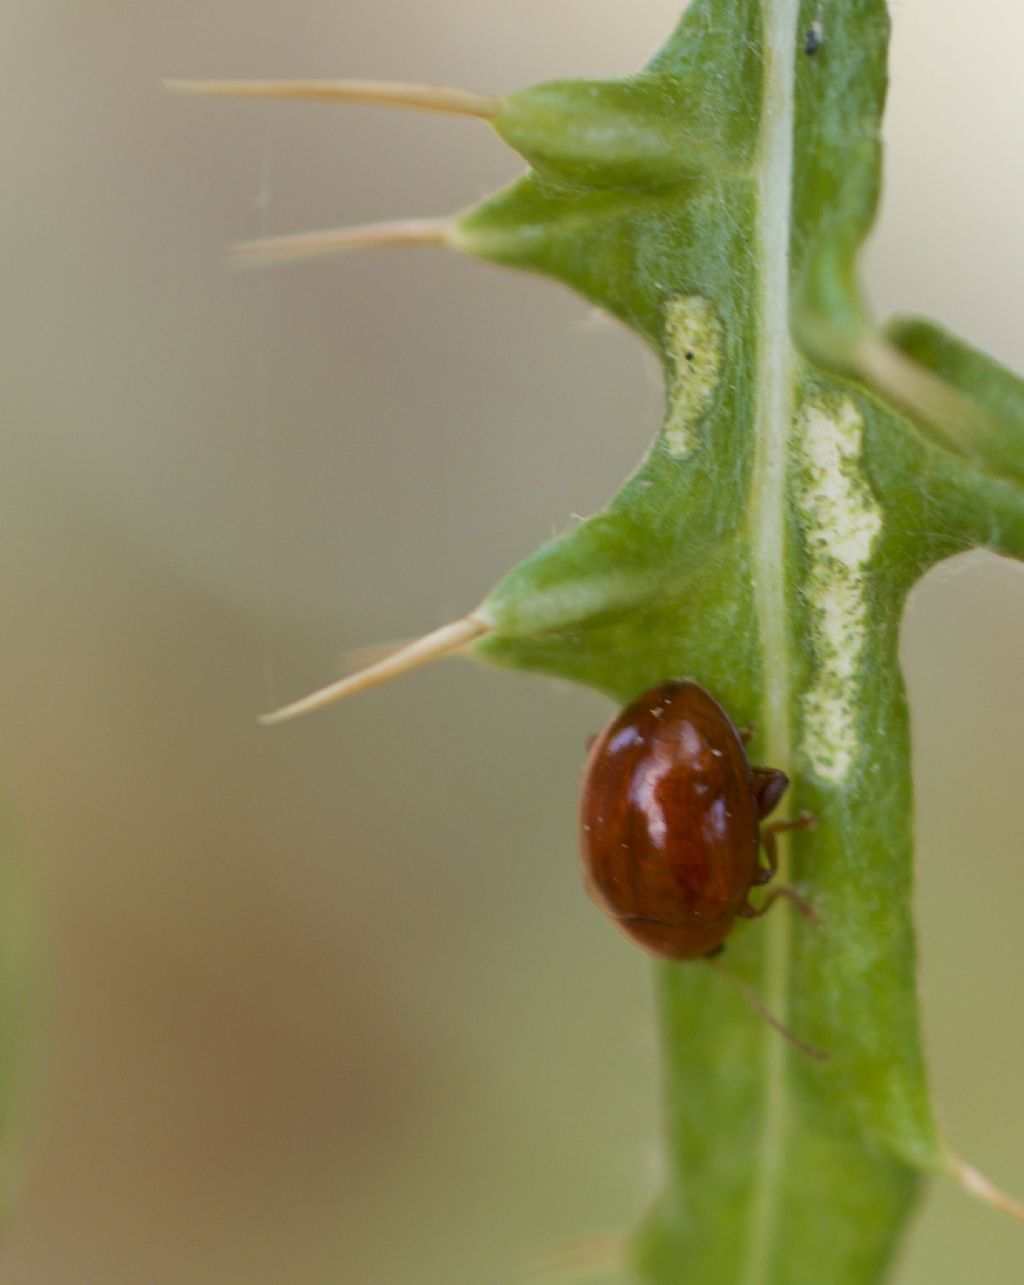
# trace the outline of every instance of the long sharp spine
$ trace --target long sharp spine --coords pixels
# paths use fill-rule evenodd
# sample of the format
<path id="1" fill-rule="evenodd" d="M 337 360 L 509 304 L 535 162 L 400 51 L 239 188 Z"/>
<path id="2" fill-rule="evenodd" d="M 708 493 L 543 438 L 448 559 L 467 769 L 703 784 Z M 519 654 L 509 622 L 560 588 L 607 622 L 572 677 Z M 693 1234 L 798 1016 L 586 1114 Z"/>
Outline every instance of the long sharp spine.
<path id="1" fill-rule="evenodd" d="M 326 707 L 331 704 L 388 681 L 405 673 L 460 650 L 489 632 L 490 628 L 486 621 L 472 614 L 446 625 L 402 647 L 384 659 L 280 709 L 262 716 L 260 721 L 265 724 L 277 724 Z"/>
<path id="2" fill-rule="evenodd" d="M 346 251 L 385 247 L 419 245 L 446 245 L 452 242 L 453 219 L 443 217 L 401 220 L 291 234 L 242 242 L 231 247 L 230 254 L 233 261 L 240 266 L 268 265 L 325 256 Z"/>
<path id="3" fill-rule="evenodd" d="M 502 101 L 496 97 L 461 89 L 410 82 L 377 81 L 358 79 L 241 79 L 170 79 L 163 80 L 163 88 L 170 93 L 209 97 L 377 105 L 493 120 L 499 113 Z"/>

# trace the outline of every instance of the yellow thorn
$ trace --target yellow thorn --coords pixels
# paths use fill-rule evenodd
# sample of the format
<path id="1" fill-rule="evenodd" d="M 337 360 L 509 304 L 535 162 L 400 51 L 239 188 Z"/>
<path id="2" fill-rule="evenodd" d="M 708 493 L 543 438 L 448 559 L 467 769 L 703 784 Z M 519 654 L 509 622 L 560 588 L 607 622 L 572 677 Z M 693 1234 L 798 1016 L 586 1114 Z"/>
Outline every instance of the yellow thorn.
<path id="1" fill-rule="evenodd" d="M 1020 1221 L 1024 1221 L 1024 1204 L 1004 1192 L 978 1171 L 958 1158 L 954 1156 L 952 1174 L 966 1191 L 1000 1211 L 1006 1213 Z"/>
<path id="2" fill-rule="evenodd" d="M 384 643 L 372 644 L 348 650 L 342 653 L 339 658 L 341 668 L 345 670 L 363 669 L 394 654 L 409 642 L 408 638 Z"/>
<path id="3" fill-rule="evenodd" d="M 406 245 L 442 245 L 451 243 L 453 222 L 450 218 L 400 220 L 293 234 L 238 243 L 229 250 L 233 261 L 242 266 L 251 266 L 281 263 L 353 250 Z"/>
<path id="4" fill-rule="evenodd" d="M 563 1282 L 567 1285 L 582 1275 L 610 1272 L 621 1268 L 625 1259 L 625 1245 L 622 1235 L 603 1233 L 579 1238 L 547 1251 L 521 1264 L 514 1278 L 526 1285 L 532 1282 Z"/>
<path id="5" fill-rule="evenodd" d="M 267 725 L 277 724 L 323 708 L 331 704 L 383 683 L 452 653 L 489 632 L 490 626 L 483 620 L 471 614 L 461 619 L 446 625 L 404 646 L 385 658 L 367 667 L 276 711 L 261 716 L 260 722 Z"/>
<path id="6" fill-rule="evenodd" d="M 213 79 L 209 80 L 168 78 L 161 81 L 164 91 L 179 94 L 212 97 L 381 105 L 491 120 L 499 114 L 502 102 L 495 97 L 461 89 L 417 83 L 350 79 L 245 79 L 241 80 Z"/>

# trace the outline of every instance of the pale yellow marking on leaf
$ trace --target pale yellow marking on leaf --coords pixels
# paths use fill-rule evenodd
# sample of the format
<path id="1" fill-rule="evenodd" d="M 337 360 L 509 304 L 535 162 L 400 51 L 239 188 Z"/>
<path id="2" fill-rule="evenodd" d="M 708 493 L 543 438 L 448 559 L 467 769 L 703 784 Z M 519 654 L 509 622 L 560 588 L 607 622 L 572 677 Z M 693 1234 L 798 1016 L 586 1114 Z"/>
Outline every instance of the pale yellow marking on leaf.
<path id="1" fill-rule="evenodd" d="M 867 568 L 883 520 L 861 468 L 864 421 L 850 397 L 817 398 L 806 401 L 799 414 L 803 470 L 798 499 L 810 569 L 803 589 L 809 605 L 816 674 L 803 700 L 805 751 L 815 774 L 828 782 L 842 783 L 856 761 L 858 741 L 857 681 L 868 630 Z"/>
<path id="2" fill-rule="evenodd" d="M 669 394 L 670 404 L 662 438 L 670 455 L 679 459 L 691 453 L 697 444 L 697 426 L 710 407 L 718 387 L 724 363 L 724 329 L 713 303 L 701 295 L 679 297 L 668 302 L 665 309 L 665 333 L 674 368 Z"/>

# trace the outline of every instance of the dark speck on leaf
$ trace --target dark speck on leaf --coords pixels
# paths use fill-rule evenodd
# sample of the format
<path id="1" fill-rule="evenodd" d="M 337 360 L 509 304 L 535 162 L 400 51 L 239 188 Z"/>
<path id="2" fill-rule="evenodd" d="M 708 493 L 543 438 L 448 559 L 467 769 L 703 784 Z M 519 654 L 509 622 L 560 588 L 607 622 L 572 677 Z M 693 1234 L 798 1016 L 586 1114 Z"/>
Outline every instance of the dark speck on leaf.
<path id="1" fill-rule="evenodd" d="M 807 30 L 804 48 L 807 55 L 811 56 L 815 55 L 822 43 L 823 37 L 822 27 L 819 23 L 815 23 Z"/>

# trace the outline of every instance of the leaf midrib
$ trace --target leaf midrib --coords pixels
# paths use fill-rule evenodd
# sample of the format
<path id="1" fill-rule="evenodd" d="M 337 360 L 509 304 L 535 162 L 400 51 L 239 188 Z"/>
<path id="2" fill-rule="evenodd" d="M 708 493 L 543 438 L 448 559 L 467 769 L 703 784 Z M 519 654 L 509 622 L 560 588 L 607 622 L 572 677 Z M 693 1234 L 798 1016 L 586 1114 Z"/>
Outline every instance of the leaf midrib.
<path id="1" fill-rule="evenodd" d="M 789 263 L 795 99 L 794 78 L 800 0 L 762 0 L 764 62 L 761 141 L 758 170 L 757 247 L 760 266 L 757 303 L 758 347 L 756 390 L 754 474 L 749 515 L 754 573 L 754 592 L 763 660 L 763 719 L 766 762 L 787 769 L 791 761 L 789 633 L 787 622 L 785 524 L 788 440 L 793 417 L 793 353 L 789 330 Z M 776 1033 L 764 1026 L 765 1098 L 755 1165 L 754 1195 L 745 1261 L 739 1285 L 766 1285 L 772 1264 L 788 1103 L 786 1080 L 786 1046 Z M 764 921 L 764 1000 L 780 1020 L 787 1021 L 790 916 L 776 912 Z M 783 844 L 778 875 L 780 883 L 789 879 L 788 852 Z"/>

